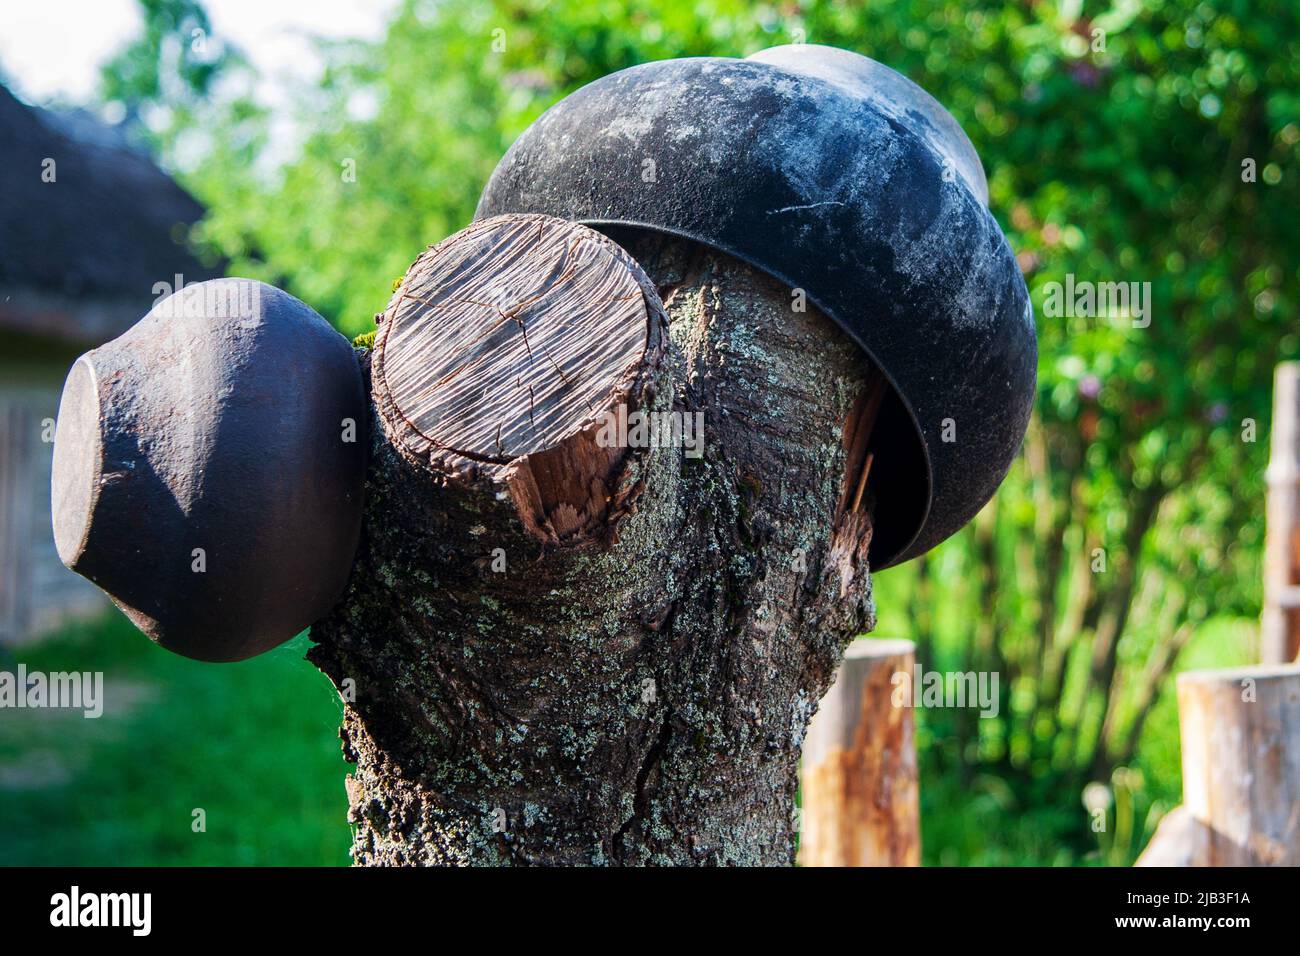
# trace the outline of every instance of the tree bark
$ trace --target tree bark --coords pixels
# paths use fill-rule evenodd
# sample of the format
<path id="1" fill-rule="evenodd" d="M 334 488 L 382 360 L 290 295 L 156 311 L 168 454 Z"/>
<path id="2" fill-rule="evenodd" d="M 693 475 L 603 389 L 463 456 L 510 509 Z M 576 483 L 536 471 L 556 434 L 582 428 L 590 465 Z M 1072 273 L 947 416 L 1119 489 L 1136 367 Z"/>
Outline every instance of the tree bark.
<path id="1" fill-rule="evenodd" d="M 648 274 L 645 349 L 628 368 L 607 370 L 603 402 L 558 411 L 548 426 L 524 430 L 517 410 L 480 406 L 464 415 L 497 417 L 487 426 L 412 407 L 399 349 L 422 349 L 450 368 L 464 341 L 449 347 L 413 330 L 435 321 L 447 305 L 426 255 L 416 262 L 381 321 L 374 352 L 363 356 L 374 407 L 362 546 L 346 593 L 332 613 L 312 628 L 311 660 L 333 679 L 346 703 L 340 738 L 355 771 L 348 779 L 354 862 L 367 865 L 644 864 L 792 864 L 794 852 L 793 802 L 803 733 L 850 639 L 875 624 L 867 562 L 872 496 L 852 429 L 874 392 L 858 349 L 823 314 L 793 310 L 791 290 L 737 260 L 681 240 L 631 233 L 618 237 Z M 681 447 L 608 449 L 593 440 L 594 413 L 626 409 L 704 415 L 704 451 L 698 459 Z M 619 333 L 586 321 L 579 301 L 574 324 L 547 332 L 553 350 L 570 341 L 575 362 Z M 509 345 L 522 383 L 548 365 L 529 332 L 529 349 Z M 498 418 L 517 427 L 518 446 L 491 455 Z M 514 310 L 488 303 L 523 332 L 535 329 L 535 306 Z M 666 307 L 670 337 L 656 342 L 656 288 Z M 429 439 L 433 426 L 458 428 L 456 443 Z M 640 270 L 610 242 L 605 252 Z M 569 272 L 533 261 L 533 273 Z M 427 314 L 411 316 L 412 289 Z"/>

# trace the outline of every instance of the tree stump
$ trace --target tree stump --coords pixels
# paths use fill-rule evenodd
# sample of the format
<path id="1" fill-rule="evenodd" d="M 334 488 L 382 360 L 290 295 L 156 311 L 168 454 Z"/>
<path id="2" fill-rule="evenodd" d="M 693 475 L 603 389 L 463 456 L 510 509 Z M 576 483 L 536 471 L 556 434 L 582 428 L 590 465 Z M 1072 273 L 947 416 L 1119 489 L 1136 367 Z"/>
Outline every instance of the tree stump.
<path id="1" fill-rule="evenodd" d="M 915 645 L 905 640 L 859 640 L 850 645 L 839 672 L 811 724 L 803 752 L 801 862 L 803 866 L 916 866 L 920 864 L 919 802 L 913 711 L 895 704 L 896 674 L 911 683 L 915 666 Z"/>
<path id="2" fill-rule="evenodd" d="M 1177 679 L 1181 734 L 1184 804 L 1166 816 L 1137 864 L 1142 865 L 1235 866 L 1300 866 L 1300 666 L 1265 666 L 1183 673 Z"/>
<path id="3" fill-rule="evenodd" d="M 347 780 L 358 864 L 791 864 L 799 751 L 806 727 L 851 638 L 874 624 L 868 568 L 870 485 L 853 466 L 852 424 L 872 389 L 858 349 L 823 314 L 793 310 L 791 291 L 744 263 L 680 240 L 638 233 L 619 236 L 637 261 L 600 234 L 556 220 L 507 216 L 478 225 L 423 254 L 398 287 L 364 363 L 374 407 L 362 543 L 344 599 L 312 632 L 311 659 L 333 679 L 345 701 L 342 748 L 357 769 Z M 638 413 L 703 424 L 702 456 L 680 441 L 632 431 L 612 445 L 601 429 Z"/>

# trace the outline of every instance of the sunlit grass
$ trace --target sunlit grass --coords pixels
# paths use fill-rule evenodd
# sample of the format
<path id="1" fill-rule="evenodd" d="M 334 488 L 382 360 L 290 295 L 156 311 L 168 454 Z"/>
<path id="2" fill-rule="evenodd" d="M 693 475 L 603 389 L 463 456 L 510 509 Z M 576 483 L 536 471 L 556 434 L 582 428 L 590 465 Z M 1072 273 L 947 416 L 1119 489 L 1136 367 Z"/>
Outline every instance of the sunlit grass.
<path id="1" fill-rule="evenodd" d="M 241 664 L 215 665 L 191 661 L 156 648 L 117 613 L 4 658 L 0 665 L 8 671 L 23 662 L 31 671 L 103 671 L 106 709 L 99 719 L 84 719 L 79 711 L 0 710 L 0 864 L 99 865 L 346 865 L 350 839 L 343 781 L 346 769 L 336 740 L 341 704 L 326 678 L 302 658 L 308 642 L 303 635 L 274 651 Z M 206 832 L 195 832 L 196 808 L 205 812 Z"/>

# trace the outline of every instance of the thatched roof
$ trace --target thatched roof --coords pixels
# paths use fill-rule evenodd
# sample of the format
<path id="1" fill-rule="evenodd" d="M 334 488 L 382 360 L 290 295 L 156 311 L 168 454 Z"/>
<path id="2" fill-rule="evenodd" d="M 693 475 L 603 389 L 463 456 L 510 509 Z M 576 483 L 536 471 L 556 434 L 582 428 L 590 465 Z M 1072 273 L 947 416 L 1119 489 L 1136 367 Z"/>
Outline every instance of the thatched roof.
<path id="1" fill-rule="evenodd" d="M 177 272 L 188 282 L 211 278 L 219 272 L 203 267 L 185 248 L 187 228 L 202 216 L 204 208 L 145 156 L 129 147 L 115 131 L 83 116 L 61 116 L 24 105 L 0 85 L 0 325 L 91 341 L 115 334 L 145 313 L 154 300 L 154 283 L 173 282 Z M 40 326 L 38 313 L 43 309 L 64 313 Z M 46 160 L 54 160 L 54 182 L 43 181 Z"/>

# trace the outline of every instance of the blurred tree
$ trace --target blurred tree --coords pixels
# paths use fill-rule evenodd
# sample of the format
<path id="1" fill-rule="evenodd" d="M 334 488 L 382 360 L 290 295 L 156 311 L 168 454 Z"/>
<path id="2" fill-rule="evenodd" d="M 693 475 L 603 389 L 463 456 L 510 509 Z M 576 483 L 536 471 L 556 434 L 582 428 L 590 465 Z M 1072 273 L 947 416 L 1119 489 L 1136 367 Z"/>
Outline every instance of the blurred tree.
<path id="1" fill-rule="evenodd" d="M 920 641 L 919 661 L 932 667 L 999 671 L 1004 676 L 1001 715 L 985 721 L 966 711 L 926 714 L 927 730 L 941 739 L 922 774 L 999 780 L 1009 808 L 1068 807 L 1060 838 L 1081 850 L 1095 844 L 1080 798 L 1085 785 L 1134 760 L 1154 701 L 1188 640 L 1209 617 L 1257 615 L 1271 368 L 1300 352 L 1294 313 L 1300 294 L 1300 235 L 1293 220 L 1300 203 L 1300 33 L 1290 0 L 1051 2 L 1004 4 L 931 0 L 885 5 L 701 0 L 689 5 L 645 0 L 407 0 L 381 44 L 331 46 L 321 87 L 302 94 L 303 148 L 280 169 L 259 167 L 269 134 L 269 117 L 248 98 L 226 103 L 187 182 L 212 209 L 203 234 L 240 272 L 283 284 L 353 334 L 363 330 L 417 250 L 466 224 L 493 164 L 521 129 L 553 101 L 598 76 L 647 60 L 684 55 L 740 55 L 790 40 L 827 43 L 871 55 L 918 81 L 958 116 L 990 173 L 991 205 L 1017 249 L 1034 298 L 1040 333 L 1040 402 L 1025 448 L 1001 493 L 972 526 L 922 561 L 880 577 L 881 631 Z M 1149 325 L 1122 312 L 1084 318 L 1045 313 L 1050 283 L 1150 282 Z"/>
<path id="2" fill-rule="evenodd" d="M 148 128 L 158 136 L 184 127 L 192 119 L 191 110 L 210 93 L 219 74 L 233 62 L 239 62 L 238 54 L 212 35 L 209 19 L 199 0 L 137 0 L 143 20 L 142 33 L 100 68 L 100 98 L 105 103 L 120 106 L 128 119 L 137 120 L 148 111 Z"/>
<path id="3" fill-rule="evenodd" d="M 1040 403 L 1022 455 L 999 496 L 960 538 L 916 566 L 891 596 L 911 601 L 908 617 L 924 656 L 955 668 L 999 671 L 1007 678 L 1001 718 L 978 722 L 969 711 L 930 719 L 961 742 L 947 754 L 966 776 L 992 769 L 1032 803 L 1035 794 L 1075 793 L 1134 759 L 1148 712 L 1186 641 L 1210 615 L 1257 615 L 1264 470 L 1272 367 L 1297 353 L 1297 234 L 1291 212 L 1300 196 L 1294 171 L 1299 139 L 1296 9 L 1288 4 L 1122 3 L 1087 14 L 1079 2 L 996 11 L 990 7 L 923 4 L 910 27 L 876 16 L 864 34 L 958 114 L 989 165 L 993 209 L 1006 218 L 1036 302 L 1040 338 Z M 1049 283 L 1151 282 L 1150 325 L 1123 314 L 1071 318 L 1046 311 Z M 885 621 L 891 584 L 879 590 Z"/>

